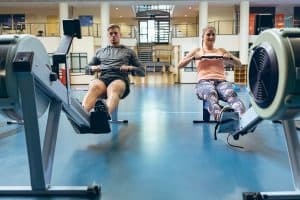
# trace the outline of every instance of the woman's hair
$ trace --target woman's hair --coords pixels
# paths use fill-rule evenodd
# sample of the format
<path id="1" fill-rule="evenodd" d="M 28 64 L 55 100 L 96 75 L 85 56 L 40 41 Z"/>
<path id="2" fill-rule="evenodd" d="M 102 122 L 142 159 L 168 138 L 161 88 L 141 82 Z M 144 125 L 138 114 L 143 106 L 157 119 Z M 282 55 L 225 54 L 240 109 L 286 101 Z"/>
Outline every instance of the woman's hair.
<path id="1" fill-rule="evenodd" d="M 210 25 L 207 26 L 202 29 L 202 48 L 203 46 L 203 39 L 205 34 L 208 30 L 212 30 L 215 34 L 216 31 L 215 27 L 214 27 Z"/>

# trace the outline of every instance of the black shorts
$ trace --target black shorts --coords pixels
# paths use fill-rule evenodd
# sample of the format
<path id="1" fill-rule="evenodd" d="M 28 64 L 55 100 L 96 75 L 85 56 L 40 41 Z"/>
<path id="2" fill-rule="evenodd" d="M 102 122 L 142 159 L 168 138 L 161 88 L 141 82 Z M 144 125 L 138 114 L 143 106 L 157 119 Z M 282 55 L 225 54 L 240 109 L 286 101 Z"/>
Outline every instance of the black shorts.
<path id="1" fill-rule="evenodd" d="M 107 88 L 108 86 L 111 82 L 112 82 L 116 80 L 120 80 L 124 81 L 125 85 L 125 90 L 123 96 L 120 98 L 123 99 L 130 93 L 130 82 L 128 76 L 117 74 L 108 74 L 104 73 L 106 74 L 101 74 L 99 78 L 99 80 L 103 81 Z"/>

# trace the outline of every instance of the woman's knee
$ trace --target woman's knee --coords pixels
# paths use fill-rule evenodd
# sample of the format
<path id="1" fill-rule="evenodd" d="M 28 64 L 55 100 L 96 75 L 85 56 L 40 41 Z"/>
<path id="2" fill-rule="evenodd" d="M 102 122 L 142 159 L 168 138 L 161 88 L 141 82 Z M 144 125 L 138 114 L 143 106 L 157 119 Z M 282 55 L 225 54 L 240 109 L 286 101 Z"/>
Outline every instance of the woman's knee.
<path id="1" fill-rule="evenodd" d="M 237 94 L 233 89 L 229 88 L 231 89 L 226 89 L 223 94 L 225 100 L 227 101 L 231 98 L 236 98 L 237 96 Z"/>
<path id="2" fill-rule="evenodd" d="M 212 91 L 208 91 L 205 96 L 205 99 L 209 100 L 218 101 L 219 99 L 217 92 L 214 90 L 210 90 Z"/>
<path id="3" fill-rule="evenodd" d="M 230 104 L 233 109 L 241 114 L 245 112 L 246 110 L 246 108 L 244 104 L 239 98 L 235 97 L 232 97 L 228 99 L 228 103 Z"/>
<path id="4" fill-rule="evenodd" d="M 243 114 L 246 110 L 246 109 L 244 105 L 241 101 L 235 101 L 232 105 L 232 107 L 233 109 L 241 114 Z"/>

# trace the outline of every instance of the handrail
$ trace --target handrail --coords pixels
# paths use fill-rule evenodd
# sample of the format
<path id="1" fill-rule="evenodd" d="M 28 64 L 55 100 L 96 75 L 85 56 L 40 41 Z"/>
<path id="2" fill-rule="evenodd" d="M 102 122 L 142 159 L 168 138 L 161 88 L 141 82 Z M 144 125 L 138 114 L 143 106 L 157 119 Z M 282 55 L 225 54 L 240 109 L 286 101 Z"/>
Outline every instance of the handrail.
<path id="1" fill-rule="evenodd" d="M 212 21 L 208 22 L 208 24 L 216 28 L 216 34 L 219 35 L 235 35 L 239 34 L 239 28 L 240 30 L 239 24 L 237 21 L 233 20 L 215 20 L 217 21 Z M 181 24 L 173 24 L 172 27 L 172 37 L 178 38 L 191 37 L 198 37 L 199 35 L 199 27 L 197 23 L 185 23 Z M 286 21 L 286 27 L 300 27 L 300 20 L 295 20 L 293 19 L 288 21 L 288 25 Z"/>
<path id="2" fill-rule="evenodd" d="M 10 27 L 0 24 L 0 34 L 27 34 L 46 37 L 52 37 L 52 36 L 56 37 L 60 36 L 60 23 L 47 23 L 39 22 L 37 23 L 19 23 L 14 26 L 10 26 Z M 82 36 L 92 36 L 98 38 L 102 37 L 101 36 L 101 24 L 99 23 L 95 23 L 90 26 L 82 26 L 81 29 Z M 123 38 L 136 38 L 136 27 L 133 25 L 122 25 L 124 24 L 120 25 L 121 29 L 121 33 Z"/>

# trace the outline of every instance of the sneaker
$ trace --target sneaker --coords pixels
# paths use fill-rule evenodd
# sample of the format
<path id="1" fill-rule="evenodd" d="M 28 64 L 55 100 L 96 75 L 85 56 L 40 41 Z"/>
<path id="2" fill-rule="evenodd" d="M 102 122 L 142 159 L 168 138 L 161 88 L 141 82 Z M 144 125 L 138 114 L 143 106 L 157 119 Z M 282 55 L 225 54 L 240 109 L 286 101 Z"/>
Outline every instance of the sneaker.
<path id="1" fill-rule="evenodd" d="M 90 120 L 90 124 L 91 132 L 94 133 L 107 133 L 111 132 L 109 120 L 108 121 L 107 114 L 105 112 L 101 112 L 93 111 L 95 112 L 91 112 Z"/>
<path id="2" fill-rule="evenodd" d="M 231 107 L 225 106 L 220 110 L 220 113 L 216 115 L 215 119 L 216 119 L 217 122 L 221 122 L 222 117 L 225 112 L 234 112 L 234 111 Z"/>
<path id="3" fill-rule="evenodd" d="M 108 120 L 111 120 L 111 117 L 109 113 L 108 112 L 108 108 L 104 100 L 102 99 L 98 99 L 100 100 L 97 100 L 94 108 L 95 112 L 102 112 L 106 114 Z"/>
<path id="4" fill-rule="evenodd" d="M 233 110 L 234 109 L 228 107 L 224 107 L 221 111 L 219 115 L 218 124 L 219 122 L 219 128 L 218 132 L 221 133 L 231 133 L 235 131 L 239 128 L 239 114 Z"/>

